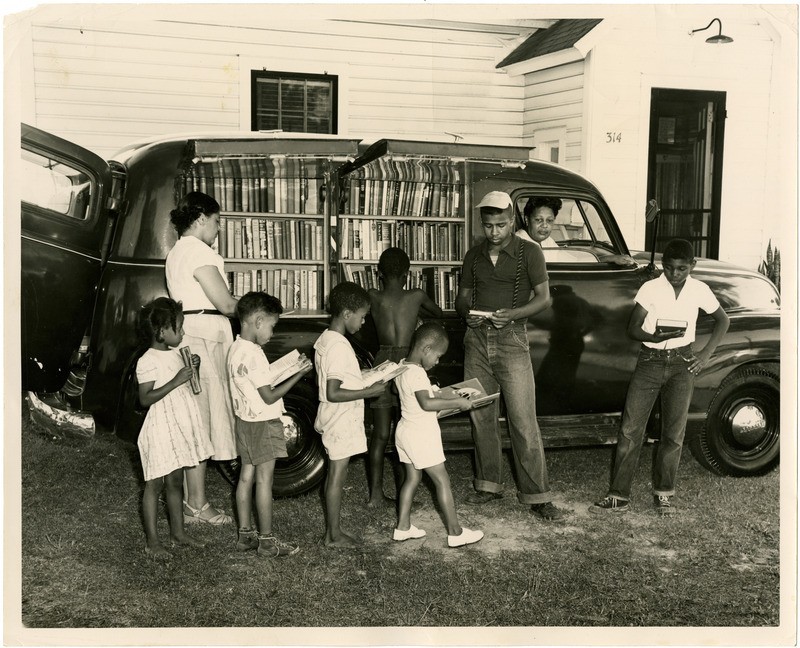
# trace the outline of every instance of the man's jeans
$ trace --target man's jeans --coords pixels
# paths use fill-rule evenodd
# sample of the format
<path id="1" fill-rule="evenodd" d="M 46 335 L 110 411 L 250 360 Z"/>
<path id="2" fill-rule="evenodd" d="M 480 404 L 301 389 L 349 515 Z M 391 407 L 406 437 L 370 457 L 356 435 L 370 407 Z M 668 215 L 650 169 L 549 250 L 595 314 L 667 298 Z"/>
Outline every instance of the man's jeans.
<path id="1" fill-rule="evenodd" d="M 499 388 L 505 401 L 518 488 L 518 498 L 521 503 L 532 504 L 550 502 L 551 498 L 540 430 L 536 419 L 535 386 L 525 323 L 513 322 L 499 330 L 489 324 L 467 329 L 465 336 L 465 379 L 478 378 L 489 394 L 496 392 Z M 502 444 L 498 422 L 500 405 L 496 402 L 469 412 L 473 423 L 473 437 L 475 445 L 476 471 L 475 490 L 496 493 L 502 492 Z"/>
<path id="2" fill-rule="evenodd" d="M 655 495 L 673 495 L 688 415 L 688 410 L 694 386 L 694 375 L 688 371 L 688 366 L 694 357 L 691 345 L 666 351 L 642 347 L 633 376 L 629 385 L 617 447 L 609 495 L 626 500 L 630 499 L 631 485 L 645 435 L 648 418 L 657 397 L 661 392 L 661 412 L 662 428 L 660 441 L 657 445 L 653 486 Z"/>

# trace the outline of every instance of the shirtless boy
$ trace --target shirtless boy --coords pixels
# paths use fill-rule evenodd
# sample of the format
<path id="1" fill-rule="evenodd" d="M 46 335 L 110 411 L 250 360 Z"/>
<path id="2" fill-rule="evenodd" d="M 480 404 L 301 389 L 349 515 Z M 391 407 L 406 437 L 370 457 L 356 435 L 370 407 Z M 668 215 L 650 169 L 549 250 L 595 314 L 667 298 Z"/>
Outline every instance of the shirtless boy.
<path id="1" fill-rule="evenodd" d="M 405 290 L 410 264 L 409 256 L 401 248 L 393 247 L 382 252 L 377 269 L 383 285 L 383 290 L 370 290 L 371 313 L 375 323 L 380 348 L 375 359 L 376 365 L 388 360 L 398 362 L 407 356 L 412 336 L 417 326 L 419 317 L 438 318 L 442 316 L 442 309 L 421 289 Z M 397 395 L 392 389 L 388 389 L 369 406 L 373 411 L 374 428 L 369 449 L 369 469 L 370 497 L 368 505 L 377 506 L 394 503 L 383 494 L 384 456 L 391 429 L 392 419 L 397 417 L 399 402 Z"/>

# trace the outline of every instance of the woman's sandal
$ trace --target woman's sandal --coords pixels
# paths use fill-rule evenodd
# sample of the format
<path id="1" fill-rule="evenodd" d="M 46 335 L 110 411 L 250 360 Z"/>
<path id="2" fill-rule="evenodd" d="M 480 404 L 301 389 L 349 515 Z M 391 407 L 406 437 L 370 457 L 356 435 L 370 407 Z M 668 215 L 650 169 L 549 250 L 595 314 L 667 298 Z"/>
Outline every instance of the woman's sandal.
<path id="1" fill-rule="evenodd" d="M 193 507 L 184 500 L 184 523 L 204 522 L 216 526 L 231 523 L 233 520 L 231 516 L 224 513 L 224 510 L 213 509 L 208 501 L 199 510 Z"/>

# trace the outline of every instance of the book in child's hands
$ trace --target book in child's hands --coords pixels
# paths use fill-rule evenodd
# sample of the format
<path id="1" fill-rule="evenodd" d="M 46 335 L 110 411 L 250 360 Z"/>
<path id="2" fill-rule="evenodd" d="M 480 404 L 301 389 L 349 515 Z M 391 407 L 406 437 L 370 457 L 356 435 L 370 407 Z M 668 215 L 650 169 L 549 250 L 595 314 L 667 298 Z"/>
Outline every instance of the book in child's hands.
<path id="1" fill-rule="evenodd" d="M 498 399 L 501 393 L 487 394 L 485 389 L 477 378 L 474 378 L 439 389 L 437 397 L 448 397 L 456 394 L 462 397 L 468 397 L 472 402 L 473 409 L 486 405 Z M 441 418 L 459 413 L 462 410 L 456 409 L 438 410 L 436 418 Z"/>
<path id="2" fill-rule="evenodd" d="M 301 354 L 296 348 L 270 364 L 270 386 L 274 387 L 294 375 L 300 370 L 302 362 Z"/>
<path id="3" fill-rule="evenodd" d="M 387 360 L 380 364 L 372 368 L 368 369 L 362 371 L 362 378 L 364 382 L 364 388 L 368 387 L 378 382 L 386 383 L 395 378 L 407 370 L 407 366 Z"/>
<path id="4" fill-rule="evenodd" d="M 656 333 L 667 333 L 676 331 L 685 332 L 688 325 L 686 321 L 673 320 L 669 319 L 658 319 L 656 322 Z"/>

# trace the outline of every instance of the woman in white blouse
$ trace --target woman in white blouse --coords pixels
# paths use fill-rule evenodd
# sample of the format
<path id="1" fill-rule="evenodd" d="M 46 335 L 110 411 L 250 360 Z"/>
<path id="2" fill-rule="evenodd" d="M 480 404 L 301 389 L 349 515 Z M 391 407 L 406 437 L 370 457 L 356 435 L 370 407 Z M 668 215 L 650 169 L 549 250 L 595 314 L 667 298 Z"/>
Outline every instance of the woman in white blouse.
<path id="1" fill-rule="evenodd" d="M 226 355 L 233 340 L 229 317 L 235 314 L 237 299 L 231 294 L 224 270 L 224 260 L 212 247 L 218 235 L 220 206 L 211 196 L 198 192 L 191 192 L 184 197 L 176 209 L 171 212 L 171 220 L 180 237 L 166 258 L 166 281 L 170 297 L 182 303 L 185 317 L 183 343 L 201 358 L 200 373 L 201 393 L 196 396 L 205 428 L 214 449 L 213 460 L 224 461 L 236 458 L 233 412 L 226 368 Z M 206 461 L 197 466 L 185 470 L 186 484 L 184 515 L 186 521 L 200 521 L 216 525 L 230 523 L 233 518 L 208 503 L 205 491 Z"/>

